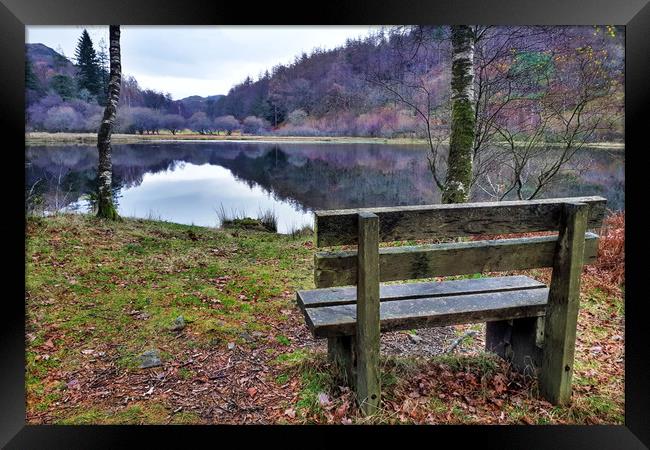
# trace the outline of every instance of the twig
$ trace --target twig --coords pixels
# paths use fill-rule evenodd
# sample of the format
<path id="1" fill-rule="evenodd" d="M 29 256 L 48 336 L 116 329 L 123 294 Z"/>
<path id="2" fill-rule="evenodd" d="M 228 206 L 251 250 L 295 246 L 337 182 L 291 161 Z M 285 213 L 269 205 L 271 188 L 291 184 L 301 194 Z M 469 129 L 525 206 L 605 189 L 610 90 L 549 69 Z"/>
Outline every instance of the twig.
<path id="1" fill-rule="evenodd" d="M 461 344 L 462 341 L 468 337 L 477 335 L 479 333 L 478 332 L 474 330 L 470 330 L 461 335 L 460 337 L 453 341 L 449 348 L 444 352 L 447 353 L 451 353 L 457 346 Z"/>

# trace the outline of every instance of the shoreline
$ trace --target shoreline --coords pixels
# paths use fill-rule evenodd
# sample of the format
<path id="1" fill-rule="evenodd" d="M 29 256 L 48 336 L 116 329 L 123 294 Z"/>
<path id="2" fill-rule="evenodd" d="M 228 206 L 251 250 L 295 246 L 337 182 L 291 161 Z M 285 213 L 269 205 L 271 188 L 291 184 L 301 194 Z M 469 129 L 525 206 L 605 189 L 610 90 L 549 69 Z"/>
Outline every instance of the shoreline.
<path id="1" fill-rule="evenodd" d="M 340 136 L 324 136 L 320 137 L 257 135 L 233 135 L 229 136 L 220 135 L 181 134 L 174 135 L 166 133 L 153 135 L 118 134 L 112 134 L 112 143 L 117 144 L 175 143 L 182 142 L 240 142 L 263 143 L 293 143 L 376 144 L 411 145 L 426 145 L 426 141 L 422 139 L 398 138 L 383 138 Z M 29 132 L 25 134 L 25 145 L 43 145 L 47 146 L 68 145 L 96 145 L 97 135 L 93 133 L 61 133 Z"/>
<path id="2" fill-rule="evenodd" d="M 215 135 L 181 134 L 174 135 L 167 133 L 152 135 L 112 134 L 112 144 L 141 144 L 156 143 L 160 144 L 184 142 L 239 142 L 262 143 L 311 144 L 374 144 L 426 146 L 426 140 L 422 138 L 383 138 L 340 136 L 329 136 L 315 137 L 259 135 Z M 25 136 L 25 146 L 32 146 L 96 145 L 97 135 L 93 133 L 62 133 L 28 132 Z M 592 149 L 625 150 L 625 144 L 621 142 L 597 142 L 583 145 Z M 551 147 L 558 146 L 553 144 L 547 144 Z"/>

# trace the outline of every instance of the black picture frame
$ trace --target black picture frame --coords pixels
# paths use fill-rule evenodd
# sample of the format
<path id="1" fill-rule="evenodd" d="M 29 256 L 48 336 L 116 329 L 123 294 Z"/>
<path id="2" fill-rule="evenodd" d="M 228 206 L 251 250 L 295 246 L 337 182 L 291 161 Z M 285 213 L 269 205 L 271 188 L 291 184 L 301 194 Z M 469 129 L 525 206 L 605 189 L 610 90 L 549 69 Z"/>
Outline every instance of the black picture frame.
<path id="1" fill-rule="evenodd" d="M 194 0 L 114 0 L 110 1 L 94 0 L 0 0 L 1 125 L 3 130 L 2 153 L 8 187 L 4 206 L 8 219 L 3 225 L 8 231 L 3 244 L 5 266 L 16 271 L 15 275 L 6 275 L 3 292 L 0 325 L 0 444 L 9 448 L 127 448 L 142 438 L 147 439 L 146 447 L 190 447 L 195 439 L 204 439 L 208 445 L 249 445 L 251 437 L 264 438 L 263 446 L 275 441 L 285 446 L 299 445 L 320 448 L 346 446 L 352 434 L 370 444 L 394 441 L 393 445 L 422 445 L 409 440 L 417 434 L 426 445 L 460 447 L 471 443 L 473 448 L 586 448 L 648 448 L 650 444 L 650 382 L 646 305 L 643 295 L 644 250 L 642 234 L 645 193 L 642 184 L 646 166 L 643 161 L 645 129 L 649 124 L 650 5 L 647 0 L 614 1 L 610 0 L 470 0 L 435 2 L 396 0 L 374 2 L 335 0 L 320 4 L 287 2 L 260 4 L 231 2 L 227 4 Z M 25 247 L 24 193 L 18 191 L 24 187 L 24 154 L 18 150 L 24 146 L 24 63 L 25 25 L 105 25 L 111 23 L 134 25 L 268 24 L 274 22 L 281 24 L 448 24 L 469 23 L 489 24 L 626 25 L 625 121 L 626 133 L 626 166 L 625 201 L 628 206 L 626 230 L 625 341 L 625 426 L 509 426 L 355 427 L 301 427 L 147 426 L 38 426 L 25 424 L 24 354 L 25 289 Z M 322 433 L 320 439 L 311 439 L 303 433 Z M 238 439 L 227 444 L 230 437 Z"/>

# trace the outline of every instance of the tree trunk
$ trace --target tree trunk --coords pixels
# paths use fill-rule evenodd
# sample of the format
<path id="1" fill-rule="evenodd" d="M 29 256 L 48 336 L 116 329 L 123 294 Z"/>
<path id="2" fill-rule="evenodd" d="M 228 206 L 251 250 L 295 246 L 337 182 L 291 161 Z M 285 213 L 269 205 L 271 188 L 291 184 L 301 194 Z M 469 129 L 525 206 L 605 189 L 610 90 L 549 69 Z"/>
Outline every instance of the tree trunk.
<path id="1" fill-rule="evenodd" d="M 468 201 L 472 177 L 473 149 L 475 121 L 474 108 L 474 70 L 473 66 L 474 50 L 474 37 L 472 27 L 465 25 L 452 26 L 452 44 L 453 50 L 451 87 L 452 91 L 452 117 L 450 142 L 446 180 L 442 196 L 442 203 L 463 203 Z"/>
<path id="2" fill-rule="evenodd" d="M 99 183 L 97 204 L 98 208 L 97 216 L 108 219 L 115 220 L 119 218 L 117 211 L 113 202 L 111 186 L 112 182 L 111 137 L 116 117 L 121 85 L 120 31 L 119 25 L 110 25 L 109 30 L 110 77 L 108 88 L 108 97 L 103 117 L 98 134 L 98 151 L 99 155 L 98 172 Z"/>

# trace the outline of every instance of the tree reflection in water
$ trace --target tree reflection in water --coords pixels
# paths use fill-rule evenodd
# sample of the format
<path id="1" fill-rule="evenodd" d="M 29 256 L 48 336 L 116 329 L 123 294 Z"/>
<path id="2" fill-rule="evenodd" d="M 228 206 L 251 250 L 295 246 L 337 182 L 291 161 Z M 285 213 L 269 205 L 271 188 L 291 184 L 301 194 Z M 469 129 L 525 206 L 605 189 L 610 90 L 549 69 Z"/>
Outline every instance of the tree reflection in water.
<path id="1" fill-rule="evenodd" d="M 291 220 L 306 222 L 307 213 L 316 209 L 330 209 L 438 203 L 441 197 L 428 168 L 425 148 L 416 146 L 377 144 L 281 144 L 241 142 L 215 142 L 114 145 L 113 161 L 115 194 L 120 214 L 147 218 L 153 210 L 147 207 L 148 203 L 171 206 L 162 219 L 200 225 L 215 225 L 213 208 L 225 202 L 237 202 L 236 194 L 240 195 L 241 204 L 238 209 L 257 211 L 261 205 L 282 210 L 293 216 L 286 218 L 285 230 L 291 226 Z M 26 208 L 31 212 L 44 212 L 87 207 L 95 190 L 97 157 L 95 147 L 87 146 L 35 147 L 26 149 Z M 576 165 L 589 167 L 579 172 L 570 171 L 541 196 L 602 195 L 608 198 L 608 207 L 615 210 L 624 208 L 624 152 L 619 150 L 583 149 L 576 160 Z M 492 200 L 482 189 L 475 189 L 473 198 L 477 201 Z M 127 206 L 134 204 L 137 197 L 138 211 L 129 211 Z"/>

